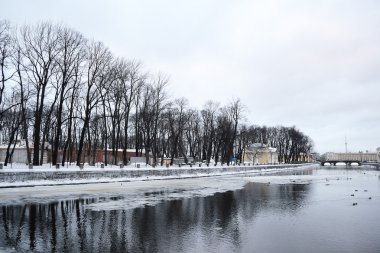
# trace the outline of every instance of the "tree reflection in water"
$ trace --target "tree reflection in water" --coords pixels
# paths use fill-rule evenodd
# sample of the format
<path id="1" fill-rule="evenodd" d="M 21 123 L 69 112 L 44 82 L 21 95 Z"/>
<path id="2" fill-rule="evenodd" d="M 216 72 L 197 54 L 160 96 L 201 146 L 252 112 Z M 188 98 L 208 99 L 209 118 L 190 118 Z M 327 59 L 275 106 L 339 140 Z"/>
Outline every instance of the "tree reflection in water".
<path id="1" fill-rule="evenodd" d="M 0 246 L 14 247 L 20 251 L 47 252 L 161 252 L 214 252 L 222 249 L 226 252 L 238 250 L 242 243 L 245 228 L 244 224 L 253 219 L 258 212 L 270 210 L 273 212 L 286 213 L 296 212 L 301 207 L 309 189 L 309 185 L 273 185 L 253 183 L 248 183 L 243 189 L 221 193 L 217 193 L 212 196 L 166 201 L 154 206 L 148 206 L 131 210 L 93 211 L 84 208 L 86 204 L 97 202 L 100 198 L 68 200 L 45 204 L 10 205 L 1 207 Z"/>

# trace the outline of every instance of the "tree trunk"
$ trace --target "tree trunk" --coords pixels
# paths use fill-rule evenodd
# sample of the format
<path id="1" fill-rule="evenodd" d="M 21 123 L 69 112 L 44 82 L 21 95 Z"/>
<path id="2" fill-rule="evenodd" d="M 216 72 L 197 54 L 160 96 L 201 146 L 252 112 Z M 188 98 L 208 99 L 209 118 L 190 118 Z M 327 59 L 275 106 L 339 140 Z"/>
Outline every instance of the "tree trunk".
<path id="1" fill-rule="evenodd" d="M 85 137 L 86 133 L 89 123 L 89 116 L 87 113 L 86 116 L 83 127 L 81 133 L 80 137 L 78 150 L 77 153 L 77 159 L 76 163 L 79 167 L 82 161 L 82 157 L 84 142 Z"/>

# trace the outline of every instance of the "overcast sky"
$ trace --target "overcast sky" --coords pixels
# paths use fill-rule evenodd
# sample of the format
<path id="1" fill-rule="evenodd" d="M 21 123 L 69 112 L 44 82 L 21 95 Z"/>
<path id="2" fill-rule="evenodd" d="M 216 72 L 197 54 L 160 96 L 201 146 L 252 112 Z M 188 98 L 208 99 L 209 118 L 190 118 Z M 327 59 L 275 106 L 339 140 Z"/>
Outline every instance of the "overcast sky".
<path id="1" fill-rule="evenodd" d="M 199 108 L 210 99 L 226 104 L 233 98 L 240 98 L 247 108 L 246 113 L 248 123 L 271 126 L 281 125 L 290 126 L 294 125 L 314 140 L 316 152 L 345 151 L 344 140 L 347 135 L 348 151 L 373 151 L 380 146 L 380 0 L 329 0 L 309 1 L 283 0 L 273 1 L 235 0 L 122 0 L 118 1 L 76 0 L 55 1 L 43 0 L 0 0 L 1 17 L 9 20 L 14 25 L 30 24 L 40 21 L 51 21 L 65 24 L 83 33 L 87 37 L 103 41 L 116 55 L 143 61 L 146 71 L 167 73 L 170 77 L 170 95 L 188 98 L 191 106 Z"/>

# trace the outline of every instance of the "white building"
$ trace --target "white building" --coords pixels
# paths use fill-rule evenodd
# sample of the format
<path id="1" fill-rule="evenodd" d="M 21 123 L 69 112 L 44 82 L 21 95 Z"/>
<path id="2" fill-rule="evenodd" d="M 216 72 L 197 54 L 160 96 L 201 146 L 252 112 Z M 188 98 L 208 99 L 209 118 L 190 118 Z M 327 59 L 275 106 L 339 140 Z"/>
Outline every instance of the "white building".
<path id="1" fill-rule="evenodd" d="M 243 155 L 243 162 L 245 163 L 260 164 L 278 164 L 278 156 L 277 149 L 264 144 L 259 143 L 256 143 L 249 145 L 246 149 Z"/>

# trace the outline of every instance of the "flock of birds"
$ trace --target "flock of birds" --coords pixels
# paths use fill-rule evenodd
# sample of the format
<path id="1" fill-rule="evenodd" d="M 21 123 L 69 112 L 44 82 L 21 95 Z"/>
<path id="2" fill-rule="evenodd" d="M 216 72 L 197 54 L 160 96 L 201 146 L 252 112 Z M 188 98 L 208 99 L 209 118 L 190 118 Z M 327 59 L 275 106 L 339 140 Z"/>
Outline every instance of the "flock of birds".
<path id="1" fill-rule="evenodd" d="M 351 205 L 355 206 L 359 204 L 357 202 L 352 202 L 354 203 Z M 354 195 L 356 194 L 351 194 L 352 197 L 356 196 Z M 371 198 L 373 197 L 368 197 L 369 200 L 373 199 Z M 357 188 L 356 190 L 355 188 L 355 192 L 358 192 Z M 364 192 L 369 192 L 366 190 L 364 190 Z"/>
<path id="2" fill-rule="evenodd" d="M 351 205 L 356 206 L 359 204 L 357 202 L 352 202 L 354 203 Z M 352 178 L 347 177 L 347 180 L 352 180 Z M 353 197 L 355 196 L 355 195 L 354 193 L 349 196 Z M 367 198 L 370 200 L 373 198 L 371 196 Z M 330 179 L 326 178 L 326 182 L 329 182 L 329 180 Z M 326 186 L 331 185 L 328 183 L 326 183 Z M 369 191 L 365 189 L 364 192 L 368 192 Z M 356 190 L 355 188 L 355 192 L 358 192 L 357 188 Z M 366 174 L 364 171 L 363 174 Z M 339 178 L 336 179 L 339 180 Z M 380 175 L 379 178 L 380 180 Z"/>

